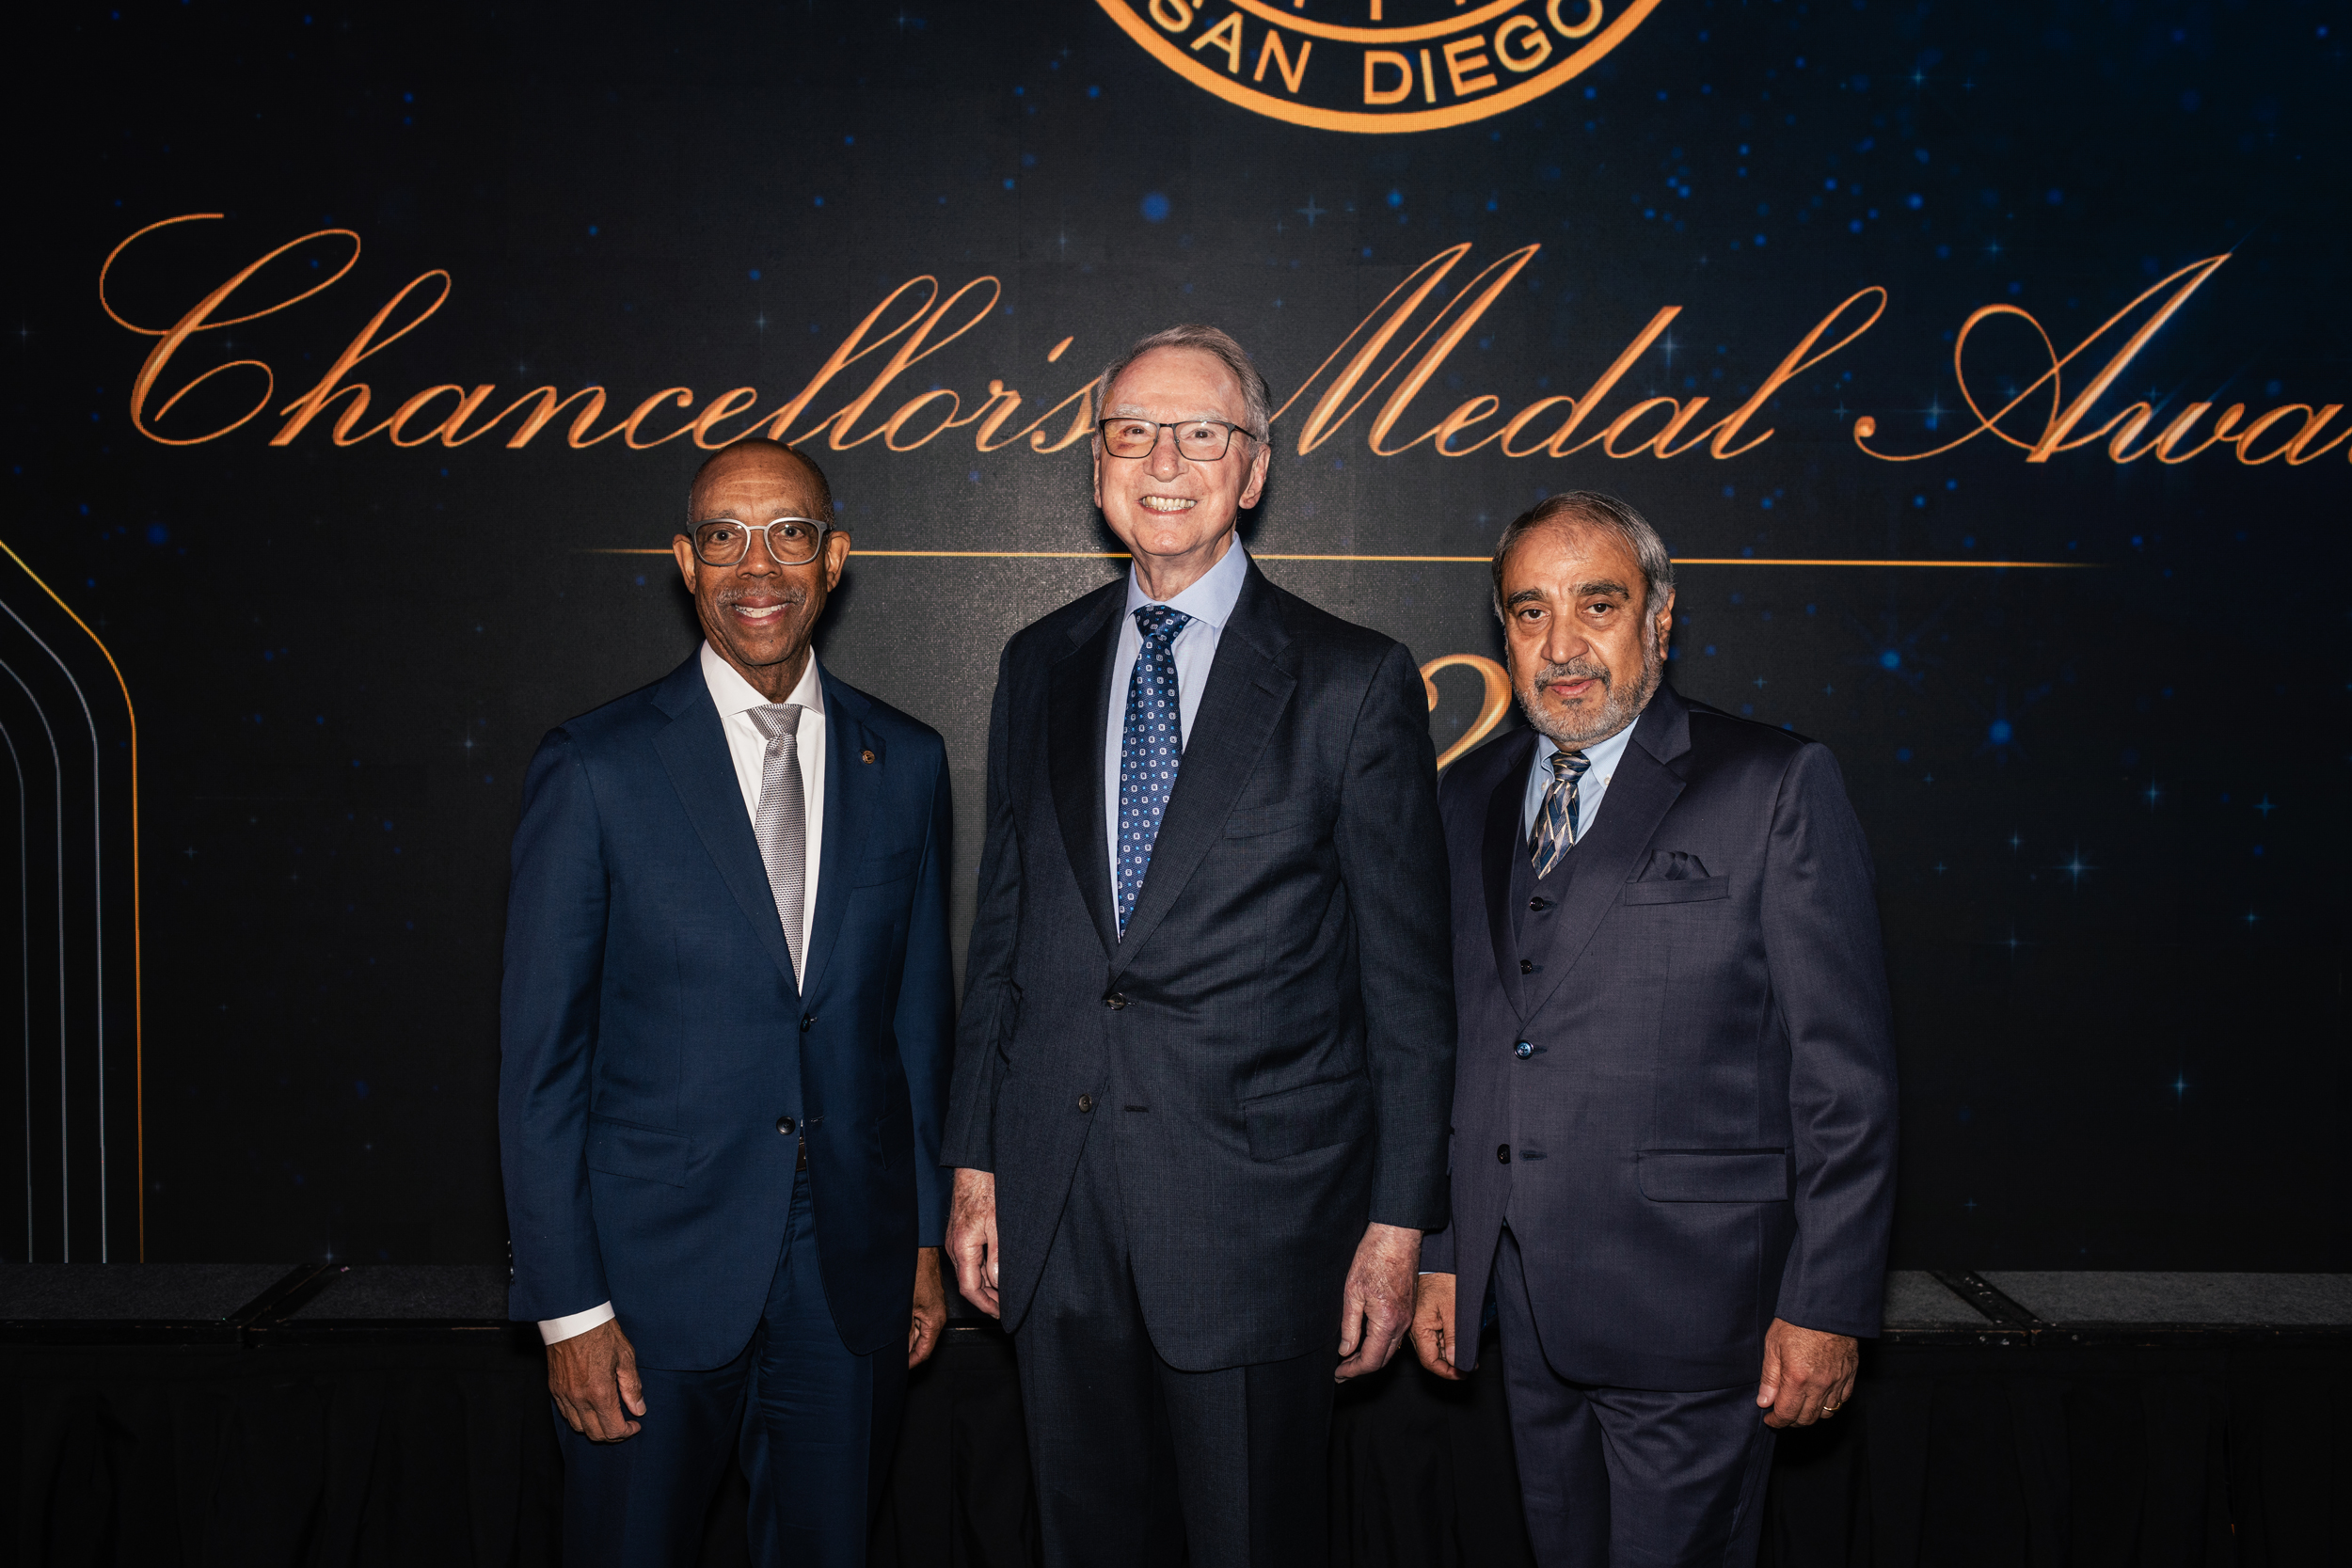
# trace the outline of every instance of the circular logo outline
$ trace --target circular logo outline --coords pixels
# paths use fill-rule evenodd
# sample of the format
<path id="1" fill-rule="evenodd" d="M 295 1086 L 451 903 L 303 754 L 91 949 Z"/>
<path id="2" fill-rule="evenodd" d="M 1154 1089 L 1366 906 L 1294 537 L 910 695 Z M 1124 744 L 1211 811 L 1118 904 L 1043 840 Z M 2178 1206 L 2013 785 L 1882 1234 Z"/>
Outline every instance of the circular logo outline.
<path id="1" fill-rule="evenodd" d="M 1149 4 L 1185 6 L 1187 0 L 1095 0 L 1117 25 L 1158 61 L 1196 86 L 1237 106 L 1270 119 L 1318 129 L 1356 134 L 1398 135 L 1466 124 L 1514 109 L 1551 92 L 1599 61 L 1641 25 L 1662 0 L 1630 0 L 1625 10 L 1568 56 L 1534 76 L 1491 94 L 1447 105 L 1389 114 L 1325 108 L 1290 101 L 1237 81 L 1179 47 L 1166 31 L 1142 13 Z M 1261 0 L 1228 0 L 1237 10 L 1298 35 L 1339 41 L 1397 43 L 1457 35 L 1517 8 L 1525 0 L 1497 0 L 1454 18 L 1391 28 L 1338 25 L 1285 15 Z M 1599 0 L 1586 0 L 1593 13 L 1600 10 Z M 1196 18 L 1200 6 L 1189 7 Z"/>

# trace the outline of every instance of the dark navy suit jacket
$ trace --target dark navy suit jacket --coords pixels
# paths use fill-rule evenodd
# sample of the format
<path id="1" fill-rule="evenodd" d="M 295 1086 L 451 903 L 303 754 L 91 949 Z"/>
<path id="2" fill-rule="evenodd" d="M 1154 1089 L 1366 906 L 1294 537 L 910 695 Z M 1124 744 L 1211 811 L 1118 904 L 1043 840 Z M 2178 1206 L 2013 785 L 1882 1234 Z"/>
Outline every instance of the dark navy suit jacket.
<path id="1" fill-rule="evenodd" d="M 1487 743 L 1451 768 L 1440 792 L 1450 863 L 1460 1035 L 1454 1112 L 1453 1227 L 1424 1243 L 1423 1268 L 1457 1274 L 1457 1312 L 1478 1311 L 1505 1217 L 1520 1244 L 1544 1357 L 1563 1378 L 1606 1386 L 1688 1392 L 1754 1382 L 1770 1320 L 1862 1337 L 1878 1332 L 1894 1180 L 1896 1098 L 1887 994 L 1868 850 L 1828 750 L 1803 737 L 1691 703 L 1662 687 L 1638 720 L 1589 833 L 1539 887 L 1529 869 L 1521 810 L 1536 734 L 1523 729 Z"/>
<path id="2" fill-rule="evenodd" d="M 1104 825 L 1104 732 L 1124 579 L 1065 606 L 1017 634 L 1003 654 L 990 730 L 987 828 L 945 1159 L 996 1174 L 1002 1321 L 1016 1327 L 1028 1307 L 1087 1138 L 1114 1137 L 1128 1257 L 1154 1349 L 1176 1367 L 1197 1370 L 1285 1359 L 1334 1343 L 1343 1278 L 1368 1221 L 1428 1229 L 1445 1223 L 1445 1110 L 1453 1081 L 1454 1011 L 1447 960 L 1444 866 L 1424 687 L 1406 648 L 1273 586 L 1254 565 L 1219 640 L 1139 897 L 1122 937 L 1115 922 Z"/>
<path id="3" fill-rule="evenodd" d="M 844 1344 L 860 1354 L 904 1338 L 917 1245 L 941 1243 L 947 1194 L 937 1159 L 953 1022 L 946 891 L 950 809 L 944 744 L 930 728 L 822 673 L 827 727 L 824 831 L 803 995 L 793 968 L 719 717 L 694 657 L 665 679 L 550 732 L 531 765 L 514 850 L 502 995 L 501 1140 L 514 1259 L 511 1315 L 535 1322 L 612 1304 L 643 1365 L 683 1370 L 721 1366 L 749 1343 L 779 1257 L 803 1134 L 825 1294 Z"/>

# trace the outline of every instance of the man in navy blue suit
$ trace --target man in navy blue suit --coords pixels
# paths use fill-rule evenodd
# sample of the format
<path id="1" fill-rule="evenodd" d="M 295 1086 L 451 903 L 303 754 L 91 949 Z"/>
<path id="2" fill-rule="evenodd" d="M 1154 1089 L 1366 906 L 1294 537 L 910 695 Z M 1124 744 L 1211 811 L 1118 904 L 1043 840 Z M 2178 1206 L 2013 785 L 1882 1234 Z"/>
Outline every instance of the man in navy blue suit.
<path id="1" fill-rule="evenodd" d="M 1094 451 L 1095 503 L 1133 557 L 1127 573 L 1020 631 L 1004 651 L 992 714 L 986 832 L 945 1157 L 958 1167 L 948 1242 L 962 1294 L 1013 1333 L 1029 1427 L 1045 1568 L 1309 1568 L 1327 1558 L 1327 1457 L 1335 1383 L 1385 1366 L 1407 1331 L 1422 1230 L 1444 1224 L 1446 1099 L 1453 1076 L 1444 861 L 1423 684 L 1408 649 L 1278 588 L 1251 562 L 1235 525 L 1266 483 L 1270 397 L 1263 378 L 1229 334 L 1196 323 L 1154 332 L 1105 371 Z"/>
<path id="2" fill-rule="evenodd" d="M 1896 1105 L 1887 997 L 1869 855 L 1830 752 L 1817 742 L 1683 699 L 1662 682 L 1674 603 L 1673 564 L 1656 532 L 1630 506 L 1601 494 L 1553 497 L 1507 528 L 1494 552 L 1494 594 L 1517 695 L 1529 724 L 1460 760 L 1442 784 L 1459 1020 L 1450 1227 L 1425 1240 L 1412 1338 L 1423 1365 L 1450 1379 L 1472 1366 L 1490 1281 L 1528 1528 L 1544 1568 L 1736 1568 L 1754 1560 L 1774 1430 L 1831 1416 L 1851 1394 L 1859 1338 L 1878 1332 L 1893 1182 Z"/>
<path id="3" fill-rule="evenodd" d="M 743 440 L 709 459 L 695 476 L 675 553 L 707 641 L 663 680 L 550 731 L 531 766 L 514 852 L 502 998 L 501 1148 L 514 1259 L 511 1314 L 540 1325 L 565 1465 L 564 1561 L 642 1567 L 694 1561 L 710 1502 L 737 1453 L 752 1484 L 748 1537 L 760 1564 L 860 1566 L 910 1368 L 933 1350 L 946 1319 L 939 1255 L 947 1196 L 938 1157 L 953 1027 L 946 893 L 950 800 L 943 743 L 936 732 L 821 671 L 809 640 L 850 549 L 816 464 L 771 440 Z"/>

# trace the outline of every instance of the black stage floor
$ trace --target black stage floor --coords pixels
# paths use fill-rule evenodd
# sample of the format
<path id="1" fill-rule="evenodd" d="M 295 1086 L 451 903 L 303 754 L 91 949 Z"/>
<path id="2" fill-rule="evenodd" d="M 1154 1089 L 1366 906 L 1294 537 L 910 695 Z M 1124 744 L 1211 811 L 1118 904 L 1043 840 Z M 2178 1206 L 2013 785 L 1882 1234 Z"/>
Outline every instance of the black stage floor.
<path id="1" fill-rule="evenodd" d="M 531 1565 L 554 1562 L 560 1475 L 535 1334 L 504 1321 L 504 1270 L 498 1267 L 151 1264 L 0 1266 L 0 1540 L 16 1564 Z M 1838 1421 L 1783 1438 L 1768 1508 L 1766 1561 L 1812 1568 L 2053 1568 L 2352 1563 L 2342 1500 L 2352 1494 L 2352 1275 L 1931 1271 L 1890 1275 L 1886 1337 L 1867 1348 L 1862 1390 Z M 1451 1388 L 1402 1362 L 1341 1392 L 1331 1450 L 1335 1564 L 1355 1568 L 1505 1568 L 1527 1562 L 1499 1386 L 1488 1376 Z M 1034 1542 L 1019 1400 L 1009 1345 L 991 1323 L 960 1323 L 914 1385 L 874 1563 L 915 1568 L 1029 1563 Z M 706 1561 L 741 1560 L 740 1513 L 724 1495 L 713 1508 Z"/>

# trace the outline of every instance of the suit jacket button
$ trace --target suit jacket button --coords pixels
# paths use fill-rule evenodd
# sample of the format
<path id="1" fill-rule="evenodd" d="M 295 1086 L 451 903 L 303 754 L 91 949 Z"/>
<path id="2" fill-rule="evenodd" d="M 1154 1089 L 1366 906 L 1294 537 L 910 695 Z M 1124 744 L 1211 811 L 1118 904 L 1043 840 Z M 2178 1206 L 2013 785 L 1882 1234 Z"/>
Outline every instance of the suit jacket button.
<path id="1" fill-rule="evenodd" d="M 789 1136 L 795 1132 L 795 1119 L 787 1116 L 779 1117 L 776 1124 L 776 1130 L 781 1134 Z"/>
<path id="2" fill-rule="evenodd" d="M 1112 1010 L 1123 1009 L 1128 1004 L 1128 1000 L 1120 993 L 1113 992 L 1104 997 L 1104 1005 Z"/>
<path id="3" fill-rule="evenodd" d="M 1516 1055 L 1523 1059 L 1531 1057 L 1534 1052 L 1534 1048 L 1532 1042 L 1523 1039 L 1517 1042 L 1513 1048 Z"/>
<path id="4" fill-rule="evenodd" d="M 1078 1097 L 1076 1101 L 1077 1109 L 1082 1113 L 1089 1113 L 1095 1104 L 1092 1095 L 1083 1094 Z"/>
<path id="5" fill-rule="evenodd" d="M 1511 1152 L 1508 1144 L 1498 1146 L 1497 1153 L 1499 1162 L 1505 1164 L 1509 1164 L 1511 1159 Z"/>
<path id="6" fill-rule="evenodd" d="M 1528 907 L 1531 911 L 1541 912 L 1550 908 L 1550 901 L 1539 895 L 1531 897 Z"/>
<path id="7" fill-rule="evenodd" d="M 804 1014 L 800 1022 L 800 1030 L 804 1033 L 809 1032 L 816 1021 L 815 1014 Z"/>
<path id="8" fill-rule="evenodd" d="M 1529 974 L 1534 973 L 1535 967 L 1530 959 L 1521 958 L 1519 966 L 1521 974 Z"/>

